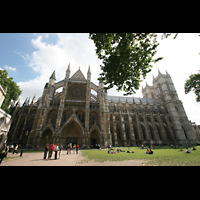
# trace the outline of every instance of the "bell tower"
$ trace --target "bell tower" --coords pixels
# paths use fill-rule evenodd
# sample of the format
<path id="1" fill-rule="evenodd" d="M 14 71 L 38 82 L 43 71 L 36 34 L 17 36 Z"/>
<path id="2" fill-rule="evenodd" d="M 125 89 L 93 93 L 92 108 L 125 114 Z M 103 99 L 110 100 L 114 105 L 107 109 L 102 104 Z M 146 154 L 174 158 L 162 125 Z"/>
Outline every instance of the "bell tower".
<path id="1" fill-rule="evenodd" d="M 153 85 L 156 96 L 155 97 L 166 107 L 171 119 L 176 139 L 179 143 L 179 145 L 188 145 L 193 144 L 195 140 L 195 136 L 193 131 L 192 130 L 182 103 L 179 99 L 178 95 L 170 75 L 169 75 L 166 70 L 166 74 L 161 74 L 161 73 L 158 68 L 158 76 L 155 78 L 153 78 Z"/>

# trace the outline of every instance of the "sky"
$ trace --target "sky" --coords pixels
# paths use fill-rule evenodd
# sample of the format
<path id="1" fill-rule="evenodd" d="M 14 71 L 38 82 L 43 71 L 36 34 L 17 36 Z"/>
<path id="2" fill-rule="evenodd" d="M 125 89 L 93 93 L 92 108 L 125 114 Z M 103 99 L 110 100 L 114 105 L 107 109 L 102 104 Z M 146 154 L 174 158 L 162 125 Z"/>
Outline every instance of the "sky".
<path id="1" fill-rule="evenodd" d="M 27 97 L 33 98 L 36 92 L 36 99 L 38 99 L 42 94 L 45 83 L 49 81 L 49 78 L 55 69 L 57 82 L 65 78 L 65 73 L 70 62 L 71 76 L 80 68 L 86 78 L 89 65 L 91 69 L 91 81 L 98 85 L 97 79 L 100 72 L 100 66 L 101 62 L 98 58 L 95 52 L 95 46 L 92 40 L 89 39 L 87 33 L 0 33 L 0 69 L 7 69 L 9 77 L 13 77 L 14 80 L 23 92 L 20 97 L 20 103 L 22 104 Z M 154 58 L 163 57 L 164 59 L 154 64 L 151 72 L 147 74 L 138 91 L 132 96 L 137 97 L 142 97 L 141 89 L 148 83 L 148 85 L 152 85 L 152 75 L 158 76 L 158 68 L 162 74 L 166 74 L 166 70 L 170 75 L 177 91 L 179 98 L 182 102 L 189 120 L 198 124 L 200 124 L 200 103 L 196 103 L 196 95 L 192 92 L 186 95 L 184 92 L 184 84 L 189 75 L 196 73 L 200 70 L 200 37 L 195 33 L 179 33 L 175 40 L 172 36 L 166 39 L 161 40 L 161 35 L 158 33 L 158 40 L 160 44 L 157 49 L 157 52 Z M 117 92 L 115 87 L 108 91 L 108 95 L 123 96 L 123 91 Z"/>

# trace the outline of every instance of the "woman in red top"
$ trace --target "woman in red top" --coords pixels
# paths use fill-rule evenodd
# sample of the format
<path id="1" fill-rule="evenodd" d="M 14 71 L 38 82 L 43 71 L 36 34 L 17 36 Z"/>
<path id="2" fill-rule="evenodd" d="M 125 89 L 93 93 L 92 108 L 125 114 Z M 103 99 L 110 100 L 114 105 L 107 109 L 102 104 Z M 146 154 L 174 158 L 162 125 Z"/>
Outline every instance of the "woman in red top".
<path id="1" fill-rule="evenodd" d="M 54 151 L 55 146 L 56 145 L 52 144 L 50 146 L 48 159 L 50 159 L 52 155 L 53 149 Z"/>
<path id="2" fill-rule="evenodd" d="M 76 154 L 78 154 L 79 146 L 77 143 L 76 150 Z"/>

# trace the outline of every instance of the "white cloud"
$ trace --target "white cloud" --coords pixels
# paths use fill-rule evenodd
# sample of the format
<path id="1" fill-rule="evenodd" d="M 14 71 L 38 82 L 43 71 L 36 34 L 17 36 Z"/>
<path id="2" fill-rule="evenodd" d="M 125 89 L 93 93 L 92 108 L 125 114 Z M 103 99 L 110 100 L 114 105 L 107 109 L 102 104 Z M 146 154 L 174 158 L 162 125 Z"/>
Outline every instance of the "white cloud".
<path id="1" fill-rule="evenodd" d="M 16 68 L 5 65 L 4 68 L 8 70 L 15 71 L 16 71 Z"/>
<path id="2" fill-rule="evenodd" d="M 41 96 L 45 83 L 49 81 L 49 78 L 54 70 L 56 71 L 56 81 L 59 81 L 65 78 L 65 73 L 67 69 L 69 62 L 71 69 L 71 76 L 77 71 L 79 66 L 86 77 L 89 65 L 90 65 L 92 76 L 92 80 L 95 84 L 99 84 L 98 83 L 97 79 L 100 72 L 100 67 L 101 61 L 99 61 L 94 51 L 95 47 L 93 41 L 88 39 L 88 34 L 66 34 L 62 33 L 57 35 L 59 39 L 55 45 L 43 42 L 43 36 L 38 35 L 36 39 L 32 39 L 31 42 L 36 49 L 32 54 L 21 55 L 25 60 L 29 67 L 31 67 L 35 72 L 39 72 L 41 74 L 34 79 L 26 82 L 19 82 L 18 84 L 23 91 L 21 98 L 21 104 L 28 96 L 33 97 L 36 92 L 37 98 Z"/>

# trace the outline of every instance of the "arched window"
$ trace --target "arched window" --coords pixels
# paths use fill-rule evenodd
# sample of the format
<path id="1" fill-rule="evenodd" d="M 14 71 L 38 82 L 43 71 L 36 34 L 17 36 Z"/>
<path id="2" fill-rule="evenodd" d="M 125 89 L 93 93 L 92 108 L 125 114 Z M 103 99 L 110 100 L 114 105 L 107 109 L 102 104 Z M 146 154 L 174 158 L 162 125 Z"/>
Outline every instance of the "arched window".
<path id="1" fill-rule="evenodd" d="M 153 118 L 156 120 L 154 121 L 158 123 L 158 121 L 156 117 Z"/>
<path id="2" fill-rule="evenodd" d="M 142 124 L 141 127 L 143 135 L 144 140 L 146 140 L 145 129 L 145 128 Z"/>
<path id="3" fill-rule="evenodd" d="M 128 116 L 126 114 L 124 117 L 124 121 L 128 121 Z"/>
<path id="4" fill-rule="evenodd" d="M 128 140 L 129 138 L 130 140 L 129 135 L 129 129 L 127 124 L 125 124 L 126 139 Z"/>
<path id="5" fill-rule="evenodd" d="M 56 118 L 55 114 L 53 114 L 51 119 L 51 123 L 54 124 L 56 123 Z"/>
<path id="6" fill-rule="evenodd" d="M 95 122 L 95 116 L 93 114 L 93 125 Z"/>
<path id="7" fill-rule="evenodd" d="M 150 133 L 152 140 L 154 140 L 153 131 L 152 127 L 150 125 L 149 127 Z"/>
<path id="8" fill-rule="evenodd" d="M 119 123 L 117 123 L 116 128 L 117 135 L 117 139 L 121 139 L 121 134 L 120 127 Z"/>
<path id="9" fill-rule="evenodd" d="M 55 127 L 57 115 L 57 111 L 53 110 L 49 112 L 47 117 L 47 121 L 45 122 L 49 123 L 49 122 Z"/>
<path id="10" fill-rule="evenodd" d="M 66 120 L 66 113 L 64 113 L 63 120 L 64 123 Z"/>
<path id="11" fill-rule="evenodd" d="M 147 116 L 147 121 L 150 122 L 151 122 L 151 120 L 150 116 Z"/>
<path id="12" fill-rule="evenodd" d="M 137 128 L 134 124 L 133 126 L 135 137 L 136 140 L 139 139 Z"/>

